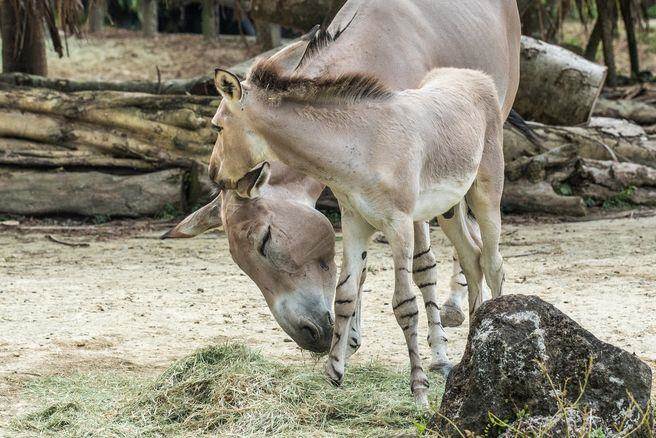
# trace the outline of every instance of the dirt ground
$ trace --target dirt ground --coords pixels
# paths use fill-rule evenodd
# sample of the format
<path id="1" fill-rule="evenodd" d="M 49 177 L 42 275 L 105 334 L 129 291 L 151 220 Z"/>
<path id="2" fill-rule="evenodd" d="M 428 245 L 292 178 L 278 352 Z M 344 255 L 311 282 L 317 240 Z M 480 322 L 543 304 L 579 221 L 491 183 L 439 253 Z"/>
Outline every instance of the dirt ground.
<path id="1" fill-rule="evenodd" d="M 60 58 L 50 48 L 48 52 L 48 68 L 50 77 L 84 80 L 101 80 L 116 81 L 137 79 L 157 81 L 157 68 L 159 68 L 162 80 L 185 78 L 211 74 L 215 67 L 229 67 L 260 53 L 260 49 L 251 42 L 246 46 L 243 40 L 236 36 L 225 36 L 213 41 L 205 41 L 201 35 L 189 34 L 160 34 L 153 38 L 144 38 L 138 32 L 116 29 L 108 29 L 105 33 L 97 35 L 88 35 L 81 39 L 70 37 L 68 41 L 69 51 L 68 56 Z"/>
<path id="2" fill-rule="evenodd" d="M 127 224 L 117 231 L 111 224 L 78 231 L 39 228 L 23 231 L 5 227 L 0 230 L 0 426 L 15 415 L 34 408 L 21 395 L 21 383 L 36 376 L 99 369 L 128 369 L 150 374 L 158 372 L 171 361 L 209 344 L 235 340 L 262 352 L 267 356 L 288 362 L 300 362 L 321 372 L 321 362 L 299 349 L 276 324 L 257 288 L 230 259 L 225 235 L 213 232 L 192 240 L 158 241 L 162 229 Z M 505 293 L 536 294 L 557 306 L 602 339 L 633 352 L 656 369 L 656 216 L 644 218 L 562 223 L 528 220 L 505 224 L 502 251 L 506 258 L 507 279 Z M 405 367 L 407 360 L 402 333 L 395 321 L 390 304 L 393 281 L 389 246 L 373 242 L 369 253 L 372 268 L 365 287 L 363 348 L 352 360 L 365 362 L 374 359 L 395 367 Z M 447 291 L 452 256 L 442 233 L 437 228 L 432 235 L 440 270 L 440 290 Z M 452 359 L 457 360 L 465 347 L 467 326 L 449 330 Z M 49 234 L 61 241 L 89 243 L 89 247 L 69 247 L 45 238 Z M 424 342 L 423 354 L 426 359 L 430 351 Z"/>

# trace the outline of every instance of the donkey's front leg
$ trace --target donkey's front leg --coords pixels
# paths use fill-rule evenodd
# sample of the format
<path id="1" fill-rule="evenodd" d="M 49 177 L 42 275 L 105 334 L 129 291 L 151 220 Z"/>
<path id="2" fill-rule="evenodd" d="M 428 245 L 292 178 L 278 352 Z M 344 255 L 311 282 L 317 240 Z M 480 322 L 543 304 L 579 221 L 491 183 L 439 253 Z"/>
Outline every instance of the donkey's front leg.
<path id="1" fill-rule="evenodd" d="M 437 263 L 430 246 L 430 229 L 427 222 L 414 222 L 414 229 L 413 279 L 422 294 L 428 322 L 428 342 L 431 349 L 432 359 L 429 369 L 440 373 L 446 377 L 451 370 L 452 365 L 447 356 L 447 348 L 448 340 L 441 321 L 440 310 L 437 299 Z"/>
<path id="2" fill-rule="evenodd" d="M 345 369 L 346 353 L 350 338 L 351 324 L 355 317 L 358 303 L 358 291 L 367 256 L 367 247 L 369 239 L 375 230 L 357 214 L 343 209 L 342 214 L 343 252 L 342 267 L 336 291 L 334 307 L 335 315 L 335 323 L 330 353 L 325 368 L 326 373 L 330 381 L 336 385 L 341 384 Z"/>
<path id="3" fill-rule="evenodd" d="M 429 383 L 422 366 L 418 348 L 417 334 L 418 318 L 418 308 L 415 294 L 411 287 L 413 258 L 413 221 L 409 217 L 389 223 L 383 230 L 391 246 L 395 270 L 395 288 L 392 302 L 394 313 L 398 323 L 402 328 L 408 349 L 411 367 L 411 389 L 417 404 L 428 405 L 428 393 Z"/>

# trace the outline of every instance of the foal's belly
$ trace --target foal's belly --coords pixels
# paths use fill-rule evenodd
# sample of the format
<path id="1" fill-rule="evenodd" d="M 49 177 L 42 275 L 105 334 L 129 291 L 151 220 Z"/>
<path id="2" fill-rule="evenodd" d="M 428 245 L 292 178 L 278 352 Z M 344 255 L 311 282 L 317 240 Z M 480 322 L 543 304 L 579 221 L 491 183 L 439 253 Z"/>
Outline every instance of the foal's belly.
<path id="1" fill-rule="evenodd" d="M 439 215 L 444 213 L 461 201 L 469 190 L 474 180 L 475 176 L 470 178 L 459 180 L 446 180 L 435 183 L 428 187 L 424 187 L 417 198 L 413 212 L 413 221 L 425 221 L 430 220 Z"/>

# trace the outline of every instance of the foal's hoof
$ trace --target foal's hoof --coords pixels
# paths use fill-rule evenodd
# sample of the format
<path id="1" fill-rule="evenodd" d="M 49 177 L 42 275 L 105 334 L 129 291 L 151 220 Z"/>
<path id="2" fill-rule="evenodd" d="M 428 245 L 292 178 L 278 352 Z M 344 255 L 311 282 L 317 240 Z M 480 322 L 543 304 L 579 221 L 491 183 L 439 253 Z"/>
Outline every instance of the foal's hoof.
<path id="1" fill-rule="evenodd" d="M 343 378 L 343 371 L 338 370 L 333 360 L 329 358 L 326 363 L 324 368 L 325 374 L 327 379 L 332 385 L 337 387 L 341 385 Z"/>
<path id="2" fill-rule="evenodd" d="M 440 316 L 443 327 L 457 327 L 463 324 L 465 319 L 465 315 L 463 311 L 459 308 L 453 305 L 444 303 L 440 311 Z"/>
<path id="3" fill-rule="evenodd" d="M 428 388 L 417 388 L 413 391 L 413 395 L 416 406 L 417 405 L 424 408 L 428 408 L 429 406 L 428 395 Z"/>
<path id="4" fill-rule="evenodd" d="M 434 362 L 430 364 L 429 369 L 430 371 L 434 372 L 438 372 L 446 379 L 450 373 L 454 366 L 451 362 L 447 361 L 442 361 L 444 362 Z"/>

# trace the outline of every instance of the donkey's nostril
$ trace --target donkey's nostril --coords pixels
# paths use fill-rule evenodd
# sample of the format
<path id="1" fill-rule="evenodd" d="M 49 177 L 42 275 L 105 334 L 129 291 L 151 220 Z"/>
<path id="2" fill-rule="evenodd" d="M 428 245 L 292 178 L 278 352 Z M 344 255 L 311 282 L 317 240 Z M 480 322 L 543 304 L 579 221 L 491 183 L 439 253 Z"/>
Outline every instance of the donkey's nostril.
<path id="1" fill-rule="evenodd" d="M 302 326 L 301 330 L 305 332 L 310 336 L 314 343 L 315 342 L 319 340 L 319 333 L 318 329 L 310 325 L 306 325 Z"/>

